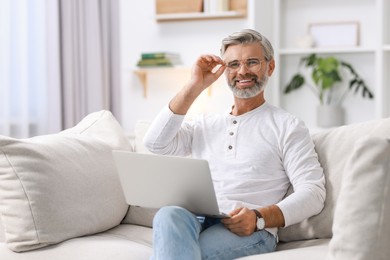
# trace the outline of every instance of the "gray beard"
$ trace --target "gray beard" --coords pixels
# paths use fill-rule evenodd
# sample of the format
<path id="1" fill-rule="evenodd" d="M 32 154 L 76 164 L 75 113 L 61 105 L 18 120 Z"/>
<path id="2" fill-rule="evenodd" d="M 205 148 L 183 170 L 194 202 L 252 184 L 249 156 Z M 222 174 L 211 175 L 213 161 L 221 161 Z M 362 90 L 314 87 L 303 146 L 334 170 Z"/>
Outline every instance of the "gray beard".
<path id="1" fill-rule="evenodd" d="M 234 96 L 238 98 L 246 99 L 254 97 L 258 95 L 262 92 L 263 92 L 268 81 L 268 75 L 265 74 L 260 80 L 258 80 L 256 79 L 255 85 L 252 87 L 244 89 L 240 89 L 235 86 L 236 83 L 230 84 L 229 82 L 228 84 L 233 93 Z"/>

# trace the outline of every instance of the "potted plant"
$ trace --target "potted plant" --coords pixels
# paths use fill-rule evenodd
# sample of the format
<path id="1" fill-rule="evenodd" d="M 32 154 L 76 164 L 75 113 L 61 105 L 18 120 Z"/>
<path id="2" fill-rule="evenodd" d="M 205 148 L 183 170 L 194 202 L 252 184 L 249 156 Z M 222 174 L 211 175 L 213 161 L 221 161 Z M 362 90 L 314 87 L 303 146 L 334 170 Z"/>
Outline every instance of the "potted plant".
<path id="1" fill-rule="evenodd" d="M 302 87 L 304 85 L 308 86 L 318 98 L 320 104 L 317 109 L 317 124 L 323 127 L 327 127 L 340 125 L 344 123 L 344 111 L 341 105 L 347 96 L 349 92 L 354 90 L 355 93 L 361 91 L 363 98 L 367 97 L 371 100 L 374 96 L 364 81 L 350 64 L 333 57 L 319 57 L 314 53 L 300 59 L 300 68 L 303 67 L 311 70 L 311 79 L 315 86 L 306 81 L 304 75 L 299 72 L 295 74 L 285 88 L 283 93 L 287 94 Z M 341 73 L 345 70 L 350 75 L 349 86 L 343 89 Z"/>

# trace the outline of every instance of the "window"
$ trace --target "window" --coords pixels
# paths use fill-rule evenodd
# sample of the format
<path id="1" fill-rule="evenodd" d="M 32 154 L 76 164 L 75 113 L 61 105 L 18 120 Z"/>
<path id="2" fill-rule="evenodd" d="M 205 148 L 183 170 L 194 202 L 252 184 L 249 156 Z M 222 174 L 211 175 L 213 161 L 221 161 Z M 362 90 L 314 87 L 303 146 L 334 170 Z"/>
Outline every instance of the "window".
<path id="1" fill-rule="evenodd" d="M 60 123 L 59 111 L 60 106 L 59 91 L 59 84 L 54 83 L 59 81 L 59 73 L 54 73 L 59 67 L 58 60 L 53 59 L 53 55 L 58 57 L 58 49 L 55 45 L 56 31 L 55 25 L 56 18 L 55 5 L 49 4 L 50 0 L 0 0 L 0 58 L 0 103 L 0 134 L 21 138 L 52 132 L 60 129 Z M 55 114 L 57 119 L 52 120 Z"/>

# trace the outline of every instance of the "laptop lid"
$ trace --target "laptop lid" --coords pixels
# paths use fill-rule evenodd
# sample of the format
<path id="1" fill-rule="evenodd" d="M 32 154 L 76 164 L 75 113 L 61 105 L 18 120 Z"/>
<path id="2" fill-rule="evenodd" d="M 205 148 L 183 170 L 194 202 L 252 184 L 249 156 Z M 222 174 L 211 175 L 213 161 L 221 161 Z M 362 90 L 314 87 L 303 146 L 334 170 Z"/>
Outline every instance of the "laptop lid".
<path id="1" fill-rule="evenodd" d="M 226 215 L 220 214 L 208 163 L 206 160 L 152 154 L 146 154 L 124 151 L 113 151 L 113 155 L 126 201 L 130 205 L 154 208 L 160 208 L 164 206 L 179 206 L 185 208 L 198 215 L 217 217 L 227 217 Z"/>

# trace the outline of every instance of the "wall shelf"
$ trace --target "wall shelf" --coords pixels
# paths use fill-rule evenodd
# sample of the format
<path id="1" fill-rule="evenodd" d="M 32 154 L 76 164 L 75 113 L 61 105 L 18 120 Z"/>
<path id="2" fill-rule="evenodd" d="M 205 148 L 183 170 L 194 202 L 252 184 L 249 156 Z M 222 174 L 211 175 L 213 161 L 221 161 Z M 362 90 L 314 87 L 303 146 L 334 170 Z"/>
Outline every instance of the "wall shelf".
<path id="1" fill-rule="evenodd" d="M 247 15 L 247 0 L 203 0 L 205 1 L 199 0 L 156 0 L 156 13 L 155 18 L 157 22 L 181 21 L 194 20 L 226 19 L 239 18 L 245 18 Z"/>
<path id="2" fill-rule="evenodd" d="M 137 76 L 143 88 L 143 94 L 144 98 L 147 98 L 148 94 L 148 87 L 149 81 L 151 77 L 164 77 L 168 78 L 167 74 L 175 74 L 179 73 L 181 74 L 186 73 L 190 74 L 191 70 L 191 68 L 183 66 L 177 66 L 173 67 L 162 67 L 140 68 L 133 71 Z M 210 86 L 207 90 L 207 95 L 211 97 L 212 91 L 212 86 Z"/>
<path id="3" fill-rule="evenodd" d="M 287 95 L 283 95 L 284 88 L 291 78 L 299 69 L 298 65 L 301 57 L 314 53 L 321 55 L 331 55 L 340 56 L 342 60 L 352 64 L 364 79 L 375 96 L 373 100 L 363 99 L 349 95 L 343 104 L 346 108 L 346 124 L 390 116 L 390 106 L 388 102 L 390 92 L 386 87 L 390 81 L 387 71 L 390 63 L 390 36 L 389 32 L 390 22 L 389 16 L 390 8 L 390 0 L 374 0 L 346 1 L 330 0 L 326 2 L 306 0 L 257 0 L 250 2 L 254 5 L 250 10 L 259 10 L 268 8 L 271 12 L 263 13 L 271 22 L 268 31 L 264 32 L 263 25 L 267 20 L 257 17 L 253 18 L 254 28 L 266 34 L 271 35 L 270 39 L 275 49 L 275 58 L 278 63 L 274 73 L 272 81 L 273 87 L 269 88 L 269 96 L 273 104 L 279 106 L 303 119 L 307 125 L 315 125 L 316 117 L 314 110 L 307 109 L 308 106 L 314 107 L 318 104 L 318 100 L 314 99 L 312 93 L 306 88 Z M 340 22 L 344 21 L 353 21 L 359 23 L 358 42 L 356 46 L 348 47 L 336 47 L 298 48 L 298 41 L 308 34 L 309 25 L 313 23 L 330 22 Z M 297 98 L 305 101 L 297 103 Z M 255 14 L 251 12 L 250 17 Z"/>
<path id="4" fill-rule="evenodd" d="M 282 55 L 302 55 L 314 53 L 321 54 L 326 54 L 347 53 L 355 54 L 362 53 L 375 53 L 375 48 L 352 47 L 346 47 L 344 48 L 312 48 L 302 49 L 298 48 L 280 49 L 279 52 Z"/>
<path id="5" fill-rule="evenodd" d="M 240 18 L 244 18 L 246 17 L 246 13 L 245 12 L 235 11 L 225 11 L 227 12 L 209 13 L 198 12 L 196 13 L 184 13 L 162 14 L 157 14 L 155 19 L 159 22 L 177 21 L 194 20 L 220 19 Z"/>
<path id="6" fill-rule="evenodd" d="M 148 74 L 146 70 L 142 69 L 138 70 L 135 70 L 134 72 L 137 76 L 140 81 L 141 84 L 143 88 L 143 94 L 144 98 L 147 98 L 147 86 L 148 88 L 147 76 Z"/>
<path id="7" fill-rule="evenodd" d="M 174 73 L 187 72 L 191 69 L 188 69 L 190 68 L 179 66 L 175 67 L 160 67 L 140 68 L 134 71 L 134 72 L 137 76 L 143 88 L 143 94 L 144 98 L 147 98 L 148 94 L 148 90 L 149 78 L 155 76 L 162 76 L 166 74 L 174 72 Z"/>
<path id="8" fill-rule="evenodd" d="M 150 78 L 151 77 L 166 77 L 167 74 L 174 73 L 185 73 L 190 71 L 190 68 L 182 66 L 175 66 L 171 67 L 159 67 L 141 68 L 134 70 L 134 72 L 137 76 L 143 88 L 143 97 L 146 99 L 148 95 L 148 89 Z"/>

